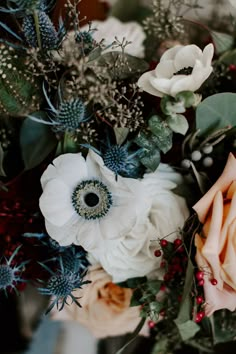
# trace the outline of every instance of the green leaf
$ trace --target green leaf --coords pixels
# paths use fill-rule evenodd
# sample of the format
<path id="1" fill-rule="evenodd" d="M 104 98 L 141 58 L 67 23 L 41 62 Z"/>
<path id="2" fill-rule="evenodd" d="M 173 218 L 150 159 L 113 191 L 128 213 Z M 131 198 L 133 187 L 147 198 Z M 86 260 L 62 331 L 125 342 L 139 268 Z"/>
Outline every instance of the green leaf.
<path id="1" fill-rule="evenodd" d="M 136 289 L 135 289 L 132 295 L 130 302 L 130 307 L 139 306 L 141 304 L 140 300 L 142 296 L 142 291 L 138 288 Z"/>
<path id="2" fill-rule="evenodd" d="M 220 54 L 232 48 L 234 43 L 234 37 L 228 34 L 214 31 L 210 31 L 215 47 L 217 54 Z"/>
<path id="3" fill-rule="evenodd" d="M 142 157 L 140 160 L 143 165 L 147 168 L 149 169 L 153 172 L 156 170 L 159 165 L 161 160 L 160 152 L 157 147 L 156 149 L 149 151 L 146 154 L 146 156 Z"/>
<path id="4" fill-rule="evenodd" d="M 115 126 L 114 131 L 116 138 L 116 143 L 119 145 L 121 145 L 126 139 L 129 133 L 129 128 L 123 127 L 125 128 L 118 127 L 117 129 Z"/>
<path id="5" fill-rule="evenodd" d="M 158 138 L 157 144 L 160 150 L 164 153 L 168 152 L 171 149 L 172 145 L 172 138 L 173 134 L 171 130 L 168 126 L 166 122 L 162 121 L 160 117 L 156 115 L 150 118 L 148 122 L 149 128 L 154 135 Z"/>
<path id="6" fill-rule="evenodd" d="M 174 321 L 180 331 L 180 336 L 184 335 L 184 337 L 188 335 L 186 334 L 187 335 L 184 334 L 185 328 L 184 324 L 188 322 L 191 322 L 191 313 L 192 305 L 190 297 L 190 294 L 192 286 L 194 273 L 194 267 L 190 259 L 189 258 L 185 279 L 184 288 L 179 312 L 177 317 Z M 186 340 L 187 338 L 183 339 Z"/>
<path id="7" fill-rule="evenodd" d="M 219 59 L 219 61 L 225 63 L 227 65 L 234 64 L 235 66 L 236 62 L 236 49 L 232 50 L 226 52 L 222 55 L 221 56 Z"/>
<path id="8" fill-rule="evenodd" d="M 96 59 L 88 62 L 87 65 L 89 67 L 93 70 L 94 66 L 96 66 L 96 72 L 100 75 L 105 78 L 110 77 L 114 80 L 123 80 L 132 77 L 136 76 L 140 76 L 144 71 L 148 70 L 149 66 L 147 62 L 142 59 L 132 56 L 126 53 L 122 53 L 117 51 L 113 51 L 104 54 L 100 56 Z"/>
<path id="9" fill-rule="evenodd" d="M 175 99 L 178 101 L 184 101 L 184 104 L 185 108 L 189 108 L 193 106 L 195 102 L 195 94 L 193 92 L 189 91 L 183 91 L 179 93 L 175 96 Z"/>
<path id="10" fill-rule="evenodd" d="M 169 354 L 171 353 L 169 349 L 169 342 L 167 336 L 164 337 L 158 340 L 153 348 L 152 353 L 150 354 Z"/>
<path id="11" fill-rule="evenodd" d="M 177 326 L 183 341 L 189 340 L 190 338 L 194 337 L 196 333 L 200 330 L 200 326 L 195 323 L 194 321 L 189 320 L 183 323 L 178 323 Z"/>
<path id="12" fill-rule="evenodd" d="M 0 176 L 5 177 L 6 175 L 3 167 L 4 153 L 4 152 L 2 148 L 1 143 L 0 144 Z"/>
<path id="13" fill-rule="evenodd" d="M 194 164 L 191 161 L 191 166 L 193 173 L 195 177 L 200 190 L 203 196 L 207 191 L 209 186 L 209 181 L 208 176 L 202 173 L 198 172 Z"/>
<path id="14" fill-rule="evenodd" d="M 161 284 L 162 286 L 162 281 L 158 280 L 151 280 L 147 282 L 147 287 L 150 292 L 154 295 L 156 295 L 160 290 Z"/>
<path id="15" fill-rule="evenodd" d="M 47 125 L 35 122 L 29 118 L 26 118 L 23 123 L 20 132 L 20 142 L 21 150 L 25 168 L 27 170 L 34 168 L 42 162 L 55 147 L 57 143 L 57 141 L 54 135 L 51 130 Z M 43 119 L 44 112 L 36 112 L 34 115 L 35 117 Z"/>
<path id="16" fill-rule="evenodd" d="M 117 352 L 115 353 L 118 354 L 122 354 L 127 347 L 135 340 L 142 328 L 146 320 L 145 318 L 142 318 L 139 323 L 135 330 L 131 335 L 129 339 L 128 343 L 127 343 Z"/>
<path id="17" fill-rule="evenodd" d="M 166 121 L 173 132 L 183 134 L 181 135 L 185 135 L 189 127 L 188 122 L 184 115 L 179 114 L 175 114 L 167 117 Z"/>
<path id="18" fill-rule="evenodd" d="M 213 130 L 217 130 L 217 129 L 226 127 L 227 126 L 232 126 L 236 125 L 236 93 L 220 93 L 211 96 L 207 98 L 199 104 L 196 110 L 196 121 L 197 129 L 200 129 L 200 134 L 207 134 Z"/>
<path id="19" fill-rule="evenodd" d="M 143 284 L 147 282 L 147 278 L 145 277 L 134 277 L 136 278 L 131 278 L 123 282 L 117 283 L 116 284 L 121 287 L 134 289 L 140 286 L 140 284 Z"/>

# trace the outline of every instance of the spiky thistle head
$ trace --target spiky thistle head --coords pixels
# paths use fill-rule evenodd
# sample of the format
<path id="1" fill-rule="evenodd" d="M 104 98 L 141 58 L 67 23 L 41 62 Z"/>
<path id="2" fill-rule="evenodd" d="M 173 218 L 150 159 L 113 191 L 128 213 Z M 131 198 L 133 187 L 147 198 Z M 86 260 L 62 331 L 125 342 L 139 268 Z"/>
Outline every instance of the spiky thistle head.
<path id="1" fill-rule="evenodd" d="M 63 264 L 64 269 L 69 272 L 80 273 L 80 274 L 84 273 L 87 269 L 89 265 L 89 263 L 87 259 L 87 255 L 85 251 L 82 248 L 74 246 L 71 246 L 67 248 L 66 247 L 63 253 L 61 253 L 61 256 Z"/>
<path id="2" fill-rule="evenodd" d="M 69 271 L 64 267 L 62 259 L 60 259 L 60 268 L 54 272 L 44 264 L 41 264 L 45 269 L 49 271 L 51 275 L 44 287 L 38 289 L 39 292 L 44 295 L 52 296 L 54 299 L 46 312 L 49 313 L 55 305 L 60 312 L 63 308 L 70 298 L 73 304 L 74 301 L 79 307 L 81 306 L 77 300 L 77 299 L 73 294 L 74 290 L 82 288 L 83 285 L 90 283 L 90 281 L 86 280 L 82 280 L 85 273 L 81 274 L 77 272 Z"/>
<path id="3" fill-rule="evenodd" d="M 59 107 L 58 112 L 56 119 L 59 124 L 65 128 L 71 130 L 78 129 L 80 125 L 84 120 L 85 122 L 85 106 L 83 102 L 80 98 L 74 98 L 70 100 L 62 102 Z"/>
<path id="4" fill-rule="evenodd" d="M 121 171 L 125 169 L 127 161 L 128 155 L 128 154 L 127 150 L 125 146 L 113 145 L 106 150 L 106 151 L 103 156 L 104 163 L 106 167 L 113 171 L 116 175 L 120 173 Z"/>
<path id="5" fill-rule="evenodd" d="M 31 47 L 36 48 L 38 47 L 45 50 L 50 50 L 57 49 L 59 42 L 58 34 L 54 26 L 49 17 L 46 13 L 42 11 L 37 11 L 37 20 L 38 24 L 35 23 L 35 17 L 32 15 L 25 16 L 23 20 L 22 27 L 25 38 L 27 42 Z M 37 31 L 36 26 L 38 26 L 38 34 Z"/>
<path id="6" fill-rule="evenodd" d="M 7 289 L 14 289 L 16 292 L 16 288 L 19 282 L 26 281 L 21 278 L 21 276 L 22 272 L 27 262 L 25 261 L 18 265 L 16 264 L 14 259 L 18 252 L 21 247 L 22 246 L 18 246 L 13 253 L 9 259 L 3 259 L 1 260 L 0 269 L 0 291 L 2 290 L 6 292 Z"/>
<path id="7" fill-rule="evenodd" d="M 88 55 L 95 47 L 96 43 L 92 36 L 91 32 L 87 31 L 82 31 L 80 32 L 76 32 L 75 39 L 76 43 L 78 44 L 81 49 L 82 54 Z"/>

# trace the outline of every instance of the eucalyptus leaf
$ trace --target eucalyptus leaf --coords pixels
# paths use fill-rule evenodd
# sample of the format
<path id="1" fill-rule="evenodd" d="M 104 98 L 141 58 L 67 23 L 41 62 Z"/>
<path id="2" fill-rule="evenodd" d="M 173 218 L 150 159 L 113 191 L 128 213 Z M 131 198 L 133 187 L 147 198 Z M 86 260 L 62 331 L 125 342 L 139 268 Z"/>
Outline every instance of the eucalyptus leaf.
<path id="1" fill-rule="evenodd" d="M 220 54 L 232 48 L 234 43 L 234 37 L 228 34 L 214 31 L 210 31 L 211 36 L 213 40 L 217 54 Z"/>
<path id="2" fill-rule="evenodd" d="M 178 322 L 177 327 L 180 333 L 182 340 L 185 341 L 189 340 L 189 339 L 194 337 L 196 333 L 200 330 L 200 326 L 195 323 L 194 321 L 189 320 L 183 323 L 179 323 Z"/>
<path id="3" fill-rule="evenodd" d="M 136 289 L 135 289 L 132 295 L 130 302 L 130 307 L 139 306 L 141 304 L 140 300 L 142 296 L 142 291 L 138 288 Z"/>
<path id="4" fill-rule="evenodd" d="M 162 120 L 159 116 L 155 115 L 150 118 L 148 122 L 149 128 L 154 135 L 158 138 L 158 146 L 160 150 L 164 153 L 168 152 L 171 149 L 172 145 L 172 135 L 173 135 L 171 130 L 168 126 L 166 122 L 162 121 Z"/>
<path id="5" fill-rule="evenodd" d="M 196 128 L 200 130 L 201 135 L 205 134 L 209 134 L 211 131 L 228 126 L 232 126 L 236 125 L 236 93 L 220 93 L 211 96 L 202 101 L 197 107 L 196 112 Z"/>
<path id="6" fill-rule="evenodd" d="M 137 76 L 137 77 L 149 68 L 149 64 L 142 59 L 132 56 L 128 54 L 117 51 L 113 51 L 111 52 L 105 53 L 100 56 L 96 59 L 88 62 L 86 65 L 92 69 L 96 66 L 96 70 L 101 76 L 106 77 L 110 77 L 115 80 L 119 79 L 120 80 L 126 79 L 130 77 Z"/>
<path id="7" fill-rule="evenodd" d="M 236 49 L 232 50 L 230 50 L 221 55 L 221 58 L 220 56 L 219 61 L 225 63 L 227 65 L 234 64 L 235 66 L 236 62 Z"/>
<path id="8" fill-rule="evenodd" d="M 23 123 L 20 132 L 20 144 L 22 156 L 24 163 L 25 169 L 28 170 L 33 168 L 40 164 L 48 155 L 55 147 L 57 143 L 57 141 L 54 135 L 49 127 L 43 124 L 38 123 L 34 121 L 29 118 L 26 118 Z M 33 114 L 40 118 L 44 119 L 44 112 L 37 112 Z"/>
<path id="9" fill-rule="evenodd" d="M 0 144 L 0 176 L 5 177 L 6 175 L 3 167 L 4 153 L 4 152 L 2 148 L 1 143 Z"/>
<path id="10" fill-rule="evenodd" d="M 154 172 L 157 168 L 159 166 L 161 159 L 160 152 L 157 147 L 156 149 L 150 151 L 146 153 L 146 156 L 142 157 L 141 160 L 140 160 L 143 165 L 151 171 Z"/>
<path id="11" fill-rule="evenodd" d="M 188 122 L 184 115 L 180 114 L 175 114 L 167 117 L 166 121 L 173 132 L 183 134 L 181 135 L 185 135 L 188 130 L 189 126 Z"/>
<path id="12" fill-rule="evenodd" d="M 125 127 L 124 128 L 120 127 L 116 128 L 115 126 L 114 131 L 116 139 L 116 143 L 119 145 L 121 145 L 126 139 L 129 133 L 129 129 Z"/>

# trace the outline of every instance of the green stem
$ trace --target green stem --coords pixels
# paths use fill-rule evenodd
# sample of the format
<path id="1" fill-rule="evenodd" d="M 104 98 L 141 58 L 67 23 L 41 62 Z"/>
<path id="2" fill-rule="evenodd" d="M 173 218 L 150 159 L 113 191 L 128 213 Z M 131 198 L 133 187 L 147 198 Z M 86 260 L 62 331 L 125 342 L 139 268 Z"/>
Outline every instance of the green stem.
<path id="1" fill-rule="evenodd" d="M 38 46 L 40 50 L 42 49 L 42 45 L 40 32 L 39 19 L 38 15 L 38 11 L 34 11 L 33 14 L 34 21 L 35 25 L 36 34 L 37 38 Z"/>

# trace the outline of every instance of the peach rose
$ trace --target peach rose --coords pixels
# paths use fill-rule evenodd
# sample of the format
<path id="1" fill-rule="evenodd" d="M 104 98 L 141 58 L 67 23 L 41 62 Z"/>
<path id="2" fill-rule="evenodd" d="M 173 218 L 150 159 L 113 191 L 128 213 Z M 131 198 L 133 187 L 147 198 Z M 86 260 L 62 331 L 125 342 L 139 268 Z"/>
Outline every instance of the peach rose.
<path id="1" fill-rule="evenodd" d="M 60 320 L 72 320 L 77 321 L 88 328 L 93 333 L 95 337 L 100 338 L 121 335 L 126 333 L 133 332 L 140 321 L 139 313 L 141 308 L 137 307 L 129 307 L 132 294 L 132 290 L 127 288 L 122 288 L 113 283 L 111 276 L 106 273 L 99 265 L 91 266 L 86 278 L 92 282 L 81 289 L 73 292 L 74 296 L 78 297 L 82 308 L 80 308 L 74 303 L 66 307 L 61 311 L 53 311 L 53 319 Z M 144 335 L 148 335 L 148 327 L 144 326 L 140 334 Z"/>
<path id="2" fill-rule="evenodd" d="M 204 289 L 206 304 L 206 315 L 209 316 L 215 311 L 221 309 L 228 309 L 232 311 L 236 310 L 236 160 L 232 153 L 230 154 L 224 170 L 222 174 L 213 186 L 193 208 L 197 212 L 199 219 L 203 225 L 203 230 L 201 235 L 197 234 L 195 238 L 195 244 L 197 249 L 196 260 L 198 267 L 204 271 Z M 216 278 L 217 284 L 212 286 L 211 280 Z"/>

